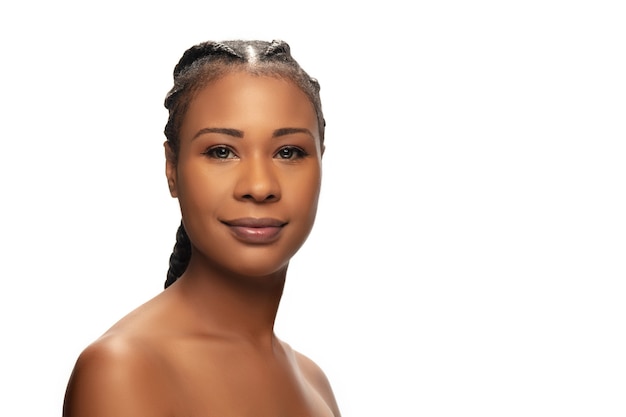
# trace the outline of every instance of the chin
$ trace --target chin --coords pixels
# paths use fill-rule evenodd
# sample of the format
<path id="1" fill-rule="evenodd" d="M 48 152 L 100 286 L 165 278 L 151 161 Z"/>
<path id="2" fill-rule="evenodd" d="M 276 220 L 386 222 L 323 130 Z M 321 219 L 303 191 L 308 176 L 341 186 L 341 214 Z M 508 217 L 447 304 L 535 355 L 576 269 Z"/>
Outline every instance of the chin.
<path id="1" fill-rule="evenodd" d="M 289 260 L 274 260 L 268 257 L 242 256 L 237 264 L 231 266 L 231 271 L 234 273 L 243 277 L 260 278 L 278 276 L 284 276 L 287 270 L 289 264 Z"/>

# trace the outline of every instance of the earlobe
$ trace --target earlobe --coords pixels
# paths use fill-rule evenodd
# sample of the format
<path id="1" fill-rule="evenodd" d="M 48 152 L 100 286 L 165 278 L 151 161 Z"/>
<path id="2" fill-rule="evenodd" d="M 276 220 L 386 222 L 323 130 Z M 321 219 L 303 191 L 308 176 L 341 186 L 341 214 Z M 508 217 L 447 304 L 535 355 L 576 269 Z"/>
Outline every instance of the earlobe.
<path id="1" fill-rule="evenodd" d="M 176 186 L 174 181 L 170 179 L 168 179 L 168 187 L 170 191 L 170 193 L 173 198 L 177 198 L 177 193 Z"/>
<path id="2" fill-rule="evenodd" d="M 170 193 L 173 198 L 178 198 L 177 187 L 177 183 L 176 160 L 175 155 L 169 143 L 166 141 L 164 144 L 165 155 L 166 161 L 166 175 L 168 186 Z"/>

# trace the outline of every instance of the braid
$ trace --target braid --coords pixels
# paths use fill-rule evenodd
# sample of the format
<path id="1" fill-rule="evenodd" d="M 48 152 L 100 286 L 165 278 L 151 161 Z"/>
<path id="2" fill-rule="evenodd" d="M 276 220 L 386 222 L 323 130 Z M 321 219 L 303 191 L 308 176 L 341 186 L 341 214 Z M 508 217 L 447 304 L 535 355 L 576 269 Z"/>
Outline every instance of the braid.
<path id="1" fill-rule="evenodd" d="M 223 55 L 237 57 L 241 59 L 244 58 L 230 47 L 222 43 L 209 41 L 194 46 L 188 49 L 183 55 L 178 63 L 175 67 L 173 74 L 175 78 L 179 76 L 181 72 L 194 63 L 202 58 L 213 55 Z"/>
<path id="2" fill-rule="evenodd" d="M 192 80 L 187 80 L 183 76 L 186 72 L 199 69 L 203 64 L 209 62 L 211 58 L 221 58 L 222 60 L 235 59 L 244 60 L 244 57 L 227 45 L 223 43 L 208 41 L 189 48 L 183 55 L 175 67 L 173 73 L 175 84 L 166 97 L 164 104 L 166 108 L 170 109 L 175 106 L 176 96 L 182 91 L 195 81 L 200 81 L 191 76 Z M 200 83 L 197 87 L 201 87 Z"/>
<path id="3" fill-rule="evenodd" d="M 169 269 L 167 273 L 167 278 L 165 284 L 165 289 L 173 283 L 183 274 L 187 267 L 191 256 L 191 244 L 184 227 L 182 220 L 176 234 L 176 242 L 169 261 Z"/>
<path id="4" fill-rule="evenodd" d="M 283 55 L 288 60 L 291 56 L 290 51 L 290 46 L 285 42 L 281 40 L 273 40 L 269 45 L 265 51 L 263 56 L 269 57 L 277 55 Z"/>

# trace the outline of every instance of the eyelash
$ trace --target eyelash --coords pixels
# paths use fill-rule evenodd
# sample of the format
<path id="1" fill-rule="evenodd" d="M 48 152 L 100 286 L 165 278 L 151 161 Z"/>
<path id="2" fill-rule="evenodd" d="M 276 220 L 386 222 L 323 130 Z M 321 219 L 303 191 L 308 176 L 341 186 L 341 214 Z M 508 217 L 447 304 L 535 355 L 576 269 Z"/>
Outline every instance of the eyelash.
<path id="1" fill-rule="evenodd" d="M 279 159 L 292 160 L 300 159 L 305 157 L 309 155 L 306 151 L 301 148 L 294 146 L 286 146 L 279 149 L 274 155 L 279 157 Z M 231 159 L 230 154 L 236 156 L 235 152 L 231 148 L 222 145 L 218 145 L 207 149 L 204 154 L 212 158 L 219 159 Z M 292 152 L 291 157 L 281 157 L 280 154 L 284 151 L 288 151 Z M 217 156 L 218 151 L 228 151 L 228 156 L 224 157 Z"/>
<path id="2" fill-rule="evenodd" d="M 296 159 L 300 159 L 305 157 L 309 155 L 306 151 L 301 148 L 294 146 L 286 146 L 278 150 L 275 155 L 279 155 L 282 151 L 289 151 L 293 152 L 293 153 L 292 157 L 280 158 L 283 159 L 292 160 Z"/>
<path id="3" fill-rule="evenodd" d="M 214 146 L 207 149 L 204 153 L 206 155 L 212 158 L 219 159 L 230 159 L 226 157 L 221 157 L 217 156 L 216 152 L 221 151 L 227 151 L 229 154 L 236 155 L 232 149 L 226 146 L 225 146 L 219 145 L 221 146 Z"/>

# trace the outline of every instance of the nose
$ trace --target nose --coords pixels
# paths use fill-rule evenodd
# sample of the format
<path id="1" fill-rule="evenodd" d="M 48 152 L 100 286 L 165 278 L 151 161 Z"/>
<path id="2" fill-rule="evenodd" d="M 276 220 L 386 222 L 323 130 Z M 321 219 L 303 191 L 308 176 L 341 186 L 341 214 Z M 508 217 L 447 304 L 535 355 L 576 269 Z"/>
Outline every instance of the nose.
<path id="1" fill-rule="evenodd" d="M 280 185 L 277 173 L 277 168 L 271 159 L 256 156 L 241 161 L 239 167 L 240 171 L 238 180 L 234 191 L 236 199 L 246 201 L 253 201 L 259 203 L 268 202 L 272 202 L 280 200 L 281 194 Z"/>

